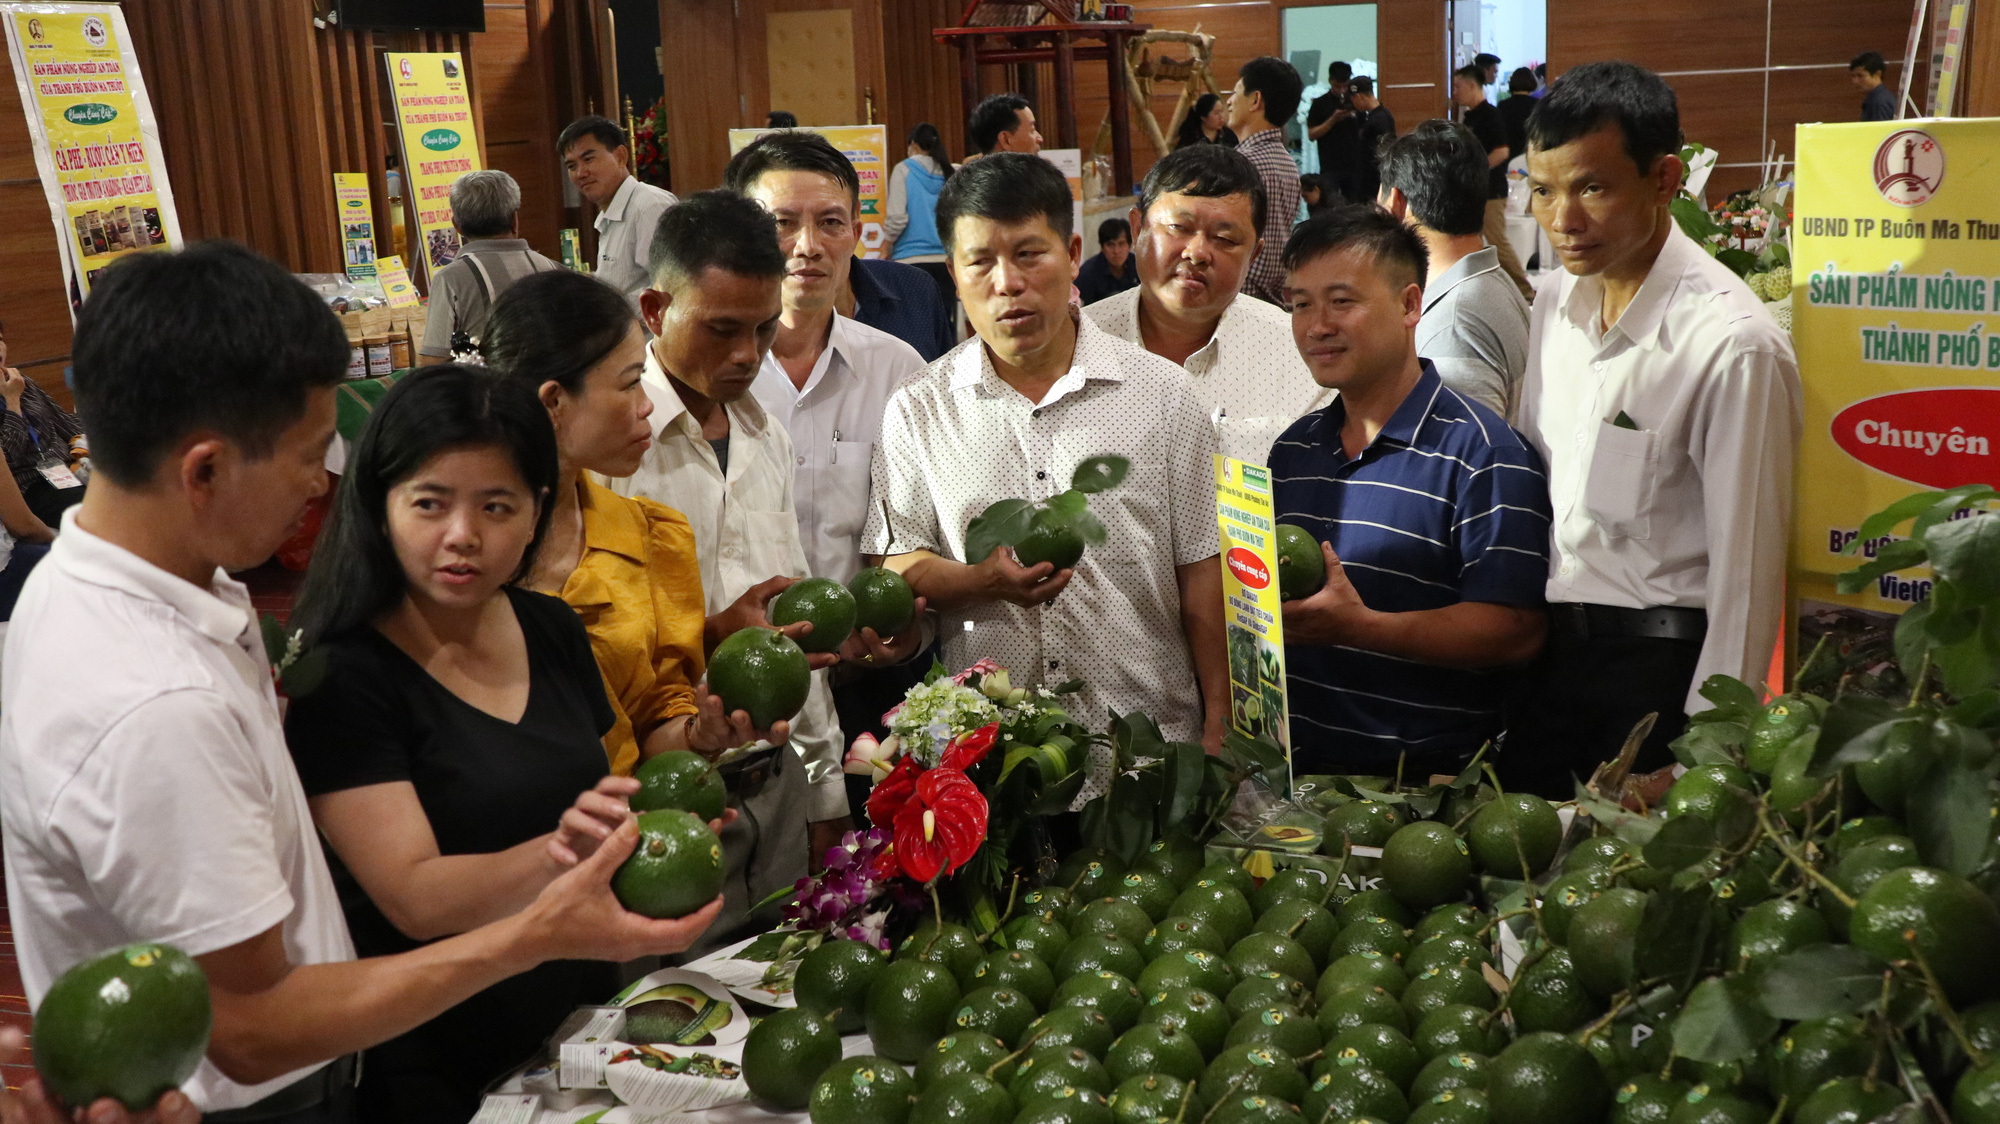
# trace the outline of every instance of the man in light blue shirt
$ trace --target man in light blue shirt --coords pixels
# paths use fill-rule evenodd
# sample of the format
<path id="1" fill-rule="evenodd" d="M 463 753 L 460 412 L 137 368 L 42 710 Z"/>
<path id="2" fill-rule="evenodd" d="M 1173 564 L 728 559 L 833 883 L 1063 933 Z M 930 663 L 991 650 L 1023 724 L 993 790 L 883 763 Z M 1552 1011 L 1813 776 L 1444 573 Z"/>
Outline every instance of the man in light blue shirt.
<path id="1" fill-rule="evenodd" d="M 666 190 L 640 181 L 629 173 L 627 140 L 621 127 L 600 115 L 583 116 L 564 129 L 558 140 L 558 151 L 570 180 L 598 212 L 594 225 L 599 239 L 595 274 L 624 293 L 637 310 L 639 294 L 652 284 L 648 256 L 659 217 L 678 202 L 676 195 Z"/>

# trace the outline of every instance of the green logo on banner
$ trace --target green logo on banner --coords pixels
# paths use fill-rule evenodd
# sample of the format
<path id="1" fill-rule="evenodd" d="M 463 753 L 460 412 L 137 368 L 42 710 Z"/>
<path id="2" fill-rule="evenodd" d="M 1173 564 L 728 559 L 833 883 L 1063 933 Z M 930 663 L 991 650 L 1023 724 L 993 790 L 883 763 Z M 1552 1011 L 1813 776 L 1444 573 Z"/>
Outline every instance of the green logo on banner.
<path id="1" fill-rule="evenodd" d="M 63 117 L 72 124 L 85 125 L 106 123 L 116 118 L 118 111 L 112 106 L 101 103 L 81 103 L 68 107 L 63 112 Z"/>
<path id="2" fill-rule="evenodd" d="M 433 151 L 446 151 L 457 147 L 462 141 L 459 133 L 450 129 L 440 128 L 428 131 L 421 136 L 420 141 L 422 146 Z"/>

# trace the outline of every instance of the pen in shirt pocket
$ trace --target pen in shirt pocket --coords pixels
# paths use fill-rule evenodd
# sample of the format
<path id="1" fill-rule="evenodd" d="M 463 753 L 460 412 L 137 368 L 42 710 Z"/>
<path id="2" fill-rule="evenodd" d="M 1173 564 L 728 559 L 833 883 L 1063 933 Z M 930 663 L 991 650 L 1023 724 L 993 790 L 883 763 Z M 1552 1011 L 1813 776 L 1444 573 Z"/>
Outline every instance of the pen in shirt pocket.
<path id="1" fill-rule="evenodd" d="M 833 446 L 830 458 L 830 464 L 837 464 L 838 452 L 838 446 L 841 440 L 839 431 L 836 427 L 832 432 Z"/>

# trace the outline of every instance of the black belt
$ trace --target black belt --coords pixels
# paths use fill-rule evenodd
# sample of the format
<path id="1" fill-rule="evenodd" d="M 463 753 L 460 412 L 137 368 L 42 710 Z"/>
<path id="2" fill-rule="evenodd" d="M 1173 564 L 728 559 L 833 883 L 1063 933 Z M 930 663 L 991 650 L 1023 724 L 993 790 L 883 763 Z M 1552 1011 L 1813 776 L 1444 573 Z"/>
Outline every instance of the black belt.
<path id="1" fill-rule="evenodd" d="M 1705 638 L 1707 623 L 1706 611 L 1701 609 L 1661 606 L 1640 609 L 1584 603 L 1555 603 L 1548 606 L 1552 632 L 1574 638 L 1606 638 L 1613 637 L 1667 639 L 1700 642 Z"/>
<path id="2" fill-rule="evenodd" d="M 274 1121 L 315 1108 L 334 1098 L 343 1086 L 352 1086 L 356 1081 L 357 1055 L 350 1054 L 337 1059 L 311 1074 L 248 1106 L 204 1114 L 206 1124 L 252 1124 Z"/>

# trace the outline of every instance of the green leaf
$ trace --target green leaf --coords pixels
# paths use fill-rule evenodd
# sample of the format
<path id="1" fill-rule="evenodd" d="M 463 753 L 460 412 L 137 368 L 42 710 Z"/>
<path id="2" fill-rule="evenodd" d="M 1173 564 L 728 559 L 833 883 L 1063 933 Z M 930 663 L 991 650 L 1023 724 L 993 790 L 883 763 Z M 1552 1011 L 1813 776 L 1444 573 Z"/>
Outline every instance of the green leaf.
<path id="1" fill-rule="evenodd" d="M 968 563 L 973 564 L 983 561 L 999 548 L 1016 544 L 1028 535 L 1035 510 L 1032 504 L 1022 499 L 1003 499 L 991 505 L 968 525 L 965 543 Z"/>
<path id="2" fill-rule="evenodd" d="M 1650 866 L 1665 871 L 1679 871 L 1710 856 L 1716 850 L 1717 840 L 1715 829 L 1708 821 L 1698 816 L 1688 815 L 1668 820 L 1642 849 L 1643 860 Z"/>
<path id="3" fill-rule="evenodd" d="M 1932 528 L 1949 521 L 1960 511 L 1969 508 L 1983 509 L 1985 504 L 1998 494 L 1990 484 L 1969 484 L 1948 490 L 1934 503 L 1916 518 L 1911 529 L 1910 538 L 1923 540 Z"/>
<path id="4" fill-rule="evenodd" d="M 1983 730 L 2000 714 L 2000 690 L 1989 689 L 1963 698 L 1945 711 L 1945 717 L 1954 723 Z"/>
<path id="5" fill-rule="evenodd" d="M 265 613 L 259 616 L 259 628 L 267 659 L 275 663 L 282 658 L 286 650 L 287 638 L 284 628 L 273 614 Z"/>
<path id="6" fill-rule="evenodd" d="M 1050 816 L 1066 812 L 1074 801 L 1086 779 L 1085 772 L 1078 770 L 1072 772 L 1067 778 L 1056 784 L 1044 787 L 1043 791 L 1028 808 L 1031 815 Z"/>
<path id="7" fill-rule="evenodd" d="M 1942 676 L 1946 690 L 1954 696 L 1970 695 L 1993 686 L 2000 677 L 2000 644 L 1996 644 L 1992 636 L 1994 623 L 2000 622 L 2000 605 L 1992 609 L 1974 610 L 1984 618 L 1981 627 L 1976 627 L 1952 643 L 1939 643 L 1932 648 L 1933 662 Z"/>
<path id="8" fill-rule="evenodd" d="M 1937 760 L 1918 777 L 1908 791 L 1905 822 L 1910 835 L 1926 863 L 1967 877 L 1979 866 L 1987 850 L 1993 822 L 1988 769 L 1963 766 L 1947 760 Z"/>
<path id="9" fill-rule="evenodd" d="M 2000 520 L 1989 514 L 1978 514 L 1967 518 L 1943 523 L 1929 530 L 1923 540 L 1929 551 L 1932 568 L 1938 576 L 1962 587 L 1962 591 L 1981 600 L 2000 600 Z"/>
<path id="10" fill-rule="evenodd" d="M 1715 256 L 1717 261 L 1729 268 L 1740 277 L 1746 276 L 1757 268 L 1758 261 L 1757 256 L 1743 249 L 1731 247 L 1718 250 Z"/>
<path id="11" fill-rule="evenodd" d="M 1162 835 L 1184 825 L 1197 804 L 1206 778 L 1206 753 L 1200 744 L 1173 742 L 1166 747 L 1169 758 L 1167 796 L 1160 825 Z"/>
<path id="12" fill-rule="evenodd" d="M 1845 547 L 1843 553 L 1853 554 L 1859 551 L 1863 543 L 1887 535 L 1903 522 L 1910 520 L 1933 506 L 1947 494 L 1938 490 L 1910 494 L 1894 502 L 1881 511 L 1865 518 L 1859 527 L 1857 537 Z"/>
<path id="13" fill-rule="evenodd" d="M 1047 689 L 1053 694 L 1060 695 L 1074 693 L 1082 690 L 1086 685 L 1085 680 L 1074 678 Z"/>
<path id="14" fill-rule="evenodd" d="M 1925 627 L 1935 608 L 1935 602 L 1927 599 L 1912 606 L 1898 619 L 1894 629 L 1894 649 L 1899 666 L 1908 669 L 1910 675 L 1921 665 L 1924 655 L 1933 645 Z"/>
<path id="15" fill-rule="evenodd" d="M 1760 716 L 1763 709 L 1762 696 L 1758 690 L 1730 676 L 1717 674 L 1707 678 L 1700 687 L 1699 694 L 1715 704 L 1716 709 L 1725 713 L 1731 719 L 1748 723 Z"/>
<path id="16" fill-rule="evenodd" d="M 281 684 L 287 696 L 294 699 L 306 697 L 316 691 L 323 683 L 329 668 L 328 650 L 322 646 L 304 651 L 281 675 Z"/>
<path id="17" fill-rule="evenodd" d="M 1700 202 L 1689 195 L 1683 193 L 1676 196 L 1670 204 L 1670 211 L 1676 222 L 1688 236 L 1713 251 L 1708 245 L 1710 239 L 1723 233 L 1722 229 L 1714 220 Z"/>
<path id="18" fill-rule="evenodd" d="M 1724 1063 L 1747 1057 L 1776 1032 L 1780 1023 L 1755 1001 L 1741 977 L 1721 977 L 1705 980 L 1695 988 L 1673 1026 L 1674 1053 L 1697 1062 Z"/>
<path id="19" fill-rule="evenodd" d="M 1859 1012 L 1879 999 L 1884 962 L 1851 945 L 1821 944 L 1802 948 L 1773 959 L 1758 979 L 1759 999 L 1765 1011 L 1773 1017 L 1790 1021 Z"/>
<path id="20" fill-rule="evenodd" d="M 1058 494 L 1047 501 L 1047 506 L 1052 510 L 1070 514 L 1076 514 L 1087 510 L 1088 494 L 1071 488 Z"/>
<path id="21" fill-rule="evenodd" d="M 1691 768 L 1702 764 L 1740 764 L 1740 751 L 1748 734 L 1747 728 L 1735 722 L 1714 721 L 1691 724 L 1685 733 L 1670 744 L 1669 748 L 1679 762 Z"/>
<path id="22" fill-rule="evenodd" d="M 799 937 L 797 932 L 783 930 L 776 930 L 759 936 L 730 959 L 748 960 L 768 963 L 776 960 L 787 941 Z"/>
<path id="23" fill-rule="evenodd" d="M 1102 522 L 1086 510 L 1077 514 L 1071 518 L 1071 525 L 1080 538 L 1088 544 L 1099 545 L 1107 540 L 1107 531 Z"/>
<path id="24" fill-rule="evenodd" d="M 1620 839 L 1630 844 L 1643 847 L 1660 831 L 1661 821 L 1652 820 L 1624 808 L 1619 804 L 1590 793 L 1582 783 L 1578 781 L 1574 799 L 1578 806 L 1598 823 L 1607 827 Z"/>
<path id="25" fill-rule="evenodd" d="M 1704 884 L 1697 889 L 1656 891 L 1650 895 L 1635 941 L 1635 968 L 1641 978 L 1674 978 L 1692 974 L 1705 962 L 1714 933 L 1714 920 L 1708 887 Z"/>
<path id="26" fill-rule="evenodd" d="M 1831 704 L 1822 722 L 1821 732 L 1813 758 L 1807 770 L 1809 776 L 1822 778 L 1830 776 L 1846 765 L 1874 759 L 1888 748 L 1888 737 L 1900 713 L 1895 704 L 1878 698 L 1848 692 Z"/>
<path id="27" fill-rule="evenodd" d="M 1850 594 L 1862 592 L 1881 575 L 1922 564 L 1927 558 L 1926 546 L 1918 541 L 1905 539 L 1888 542 L 1878 548 L 1875 558 L 1852 570 L 1837 575 L 1837 587 L 1841 593 Z"/>
<path id="28" fill-rule="evenodd" d="M 1130 462 L 1124 457 L 1113 455 L 1102 455 L 1089 458 L 1081 462 L 1073 473 L 1071 487 L 1078 492 L 1089 494 L 1101 493 L 1123 482 L 1129 472 Z"/>

